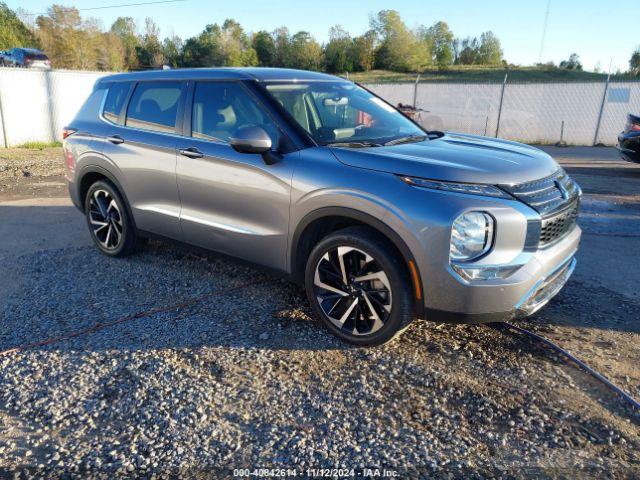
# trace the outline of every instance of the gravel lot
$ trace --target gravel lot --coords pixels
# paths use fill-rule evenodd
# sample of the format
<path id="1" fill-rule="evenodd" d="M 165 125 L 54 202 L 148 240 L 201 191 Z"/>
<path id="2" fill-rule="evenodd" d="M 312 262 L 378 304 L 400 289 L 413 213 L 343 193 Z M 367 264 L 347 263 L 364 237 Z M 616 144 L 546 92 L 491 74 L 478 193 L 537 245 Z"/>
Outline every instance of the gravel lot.
<path id="1" fill-rule="evenodd" d="M 62 341 L 0 356 L 0 474 L 26 469 L 31 474 L 77 478 L 92 476 L 175 474 L 221 477 L 237 468 L 390 468 L 403 477 L 427 477 L 446 473 L 453 477 L 637 478 L 640 473 L 640 416 L 598 383 L 527 338 L 485 326 L 450 326 L 418 321 L 396 342 L 379 348 L 359 349 L 340 344 L 308 316 L 308 307 L 301 290 L 277 278 L 232 261 L 154 242 L 144 253 L 122 260 L 107 259 L 90 246 L 81 215 L 64 200 L 46 200 L 0 203 L 0 351 L 101 324 L 106 326 Z M 563 292 L 533 319 L 519 323 L 557 341 L 640 398 L 640 300 L 637 295 L 638 247 L 640 243 L 640 169 L 617 161 L 610 149 L 550 149 L 579 181 L 586 192 L 581 222 L 586 231 L 576 273 Z M 6 179 L 3 200 L 65 194 L 63 189 L 55 186 L 58 174 Z M 135 315 L 197 299 L 181 307 Z"/>

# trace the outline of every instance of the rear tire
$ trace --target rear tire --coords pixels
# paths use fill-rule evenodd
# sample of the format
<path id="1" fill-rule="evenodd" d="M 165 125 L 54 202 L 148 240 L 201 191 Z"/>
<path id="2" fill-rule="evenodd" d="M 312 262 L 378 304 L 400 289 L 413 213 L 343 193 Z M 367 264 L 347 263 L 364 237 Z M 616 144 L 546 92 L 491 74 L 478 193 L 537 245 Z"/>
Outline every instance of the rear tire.
<path id="1" fill-rule="evenodd" d="M 370 346 L 383 344 L 400 335 L 415 318 L 412 290 L 406 268 L 402 259 L 388 240 L 374 230 L 366 227 L 350 227 L 330 234 L 316 245 L 309 256 L 305 271 L 305 290 L 314 313 L 324 324 L 329 331 L 346 342 L 362 346 Z"/>
<path id="2" fill-rule="evenodd" d="M 100 180 L 91 185 L 87 193 L 84 206 L 87 223 L 92 238 L 95 244 L 102 253 L 111 257 L 122 257 L 132 254 L 145 243 L 146 239 L 138 237 L 125 202 L 115 186 L 107 180 Z"/>

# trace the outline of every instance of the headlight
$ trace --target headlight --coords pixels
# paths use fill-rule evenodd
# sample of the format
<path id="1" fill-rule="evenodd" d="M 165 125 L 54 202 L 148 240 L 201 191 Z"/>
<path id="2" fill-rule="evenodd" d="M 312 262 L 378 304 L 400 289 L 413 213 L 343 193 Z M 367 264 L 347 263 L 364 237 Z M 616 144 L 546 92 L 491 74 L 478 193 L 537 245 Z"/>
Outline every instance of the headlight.
<path id="1" fill-rule="evenodd" d="M 450 256 L 452 260 L 461 261 L 468 261 L 479 257 L 488 251 L 491 247 L 494 234 L 494 220 L 488 213 L 473 211 L 461 214 L 453 223 L 452 228 L 450 247 Z"/>
<path id="2" fill-rule="evenodd" d="M 413 177 L 401 176 L 400 178 L 406 183 L 410 185 L 423 188 L 439 190 L 452 192 L 478 195 L 501 198 L 514 199 L 509 194 L 497 187 L 491 185 L 450 182 L 423 179 Z"/>

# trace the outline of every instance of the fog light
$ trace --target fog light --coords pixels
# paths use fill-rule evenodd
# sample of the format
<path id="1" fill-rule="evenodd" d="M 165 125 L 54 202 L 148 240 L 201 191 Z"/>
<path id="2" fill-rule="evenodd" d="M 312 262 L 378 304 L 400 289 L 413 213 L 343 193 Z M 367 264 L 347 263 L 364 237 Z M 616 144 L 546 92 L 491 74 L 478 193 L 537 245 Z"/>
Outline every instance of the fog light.
<path id="1" fill-rule="evenodd" d="M 509 277 L 522 267 L 524 265 L 514 265 L 502 266 L 498 265 L 480 266 L 468 266 L 470 265 L 451 263 L 452 267 L 459 276 L 468 281 L 481 280 L 504 279 Z"/>
<path id="2" fill-rule="evenodd" d="M 471 211 L 460 215 L 453 223 L 450 244 L 450 256 L 453 261 L 469 261 L 477 258 L 483 255 L 491 248 L 494 234 L 494 220 L 489 214 L 482 212 L 475 212 Z"/>

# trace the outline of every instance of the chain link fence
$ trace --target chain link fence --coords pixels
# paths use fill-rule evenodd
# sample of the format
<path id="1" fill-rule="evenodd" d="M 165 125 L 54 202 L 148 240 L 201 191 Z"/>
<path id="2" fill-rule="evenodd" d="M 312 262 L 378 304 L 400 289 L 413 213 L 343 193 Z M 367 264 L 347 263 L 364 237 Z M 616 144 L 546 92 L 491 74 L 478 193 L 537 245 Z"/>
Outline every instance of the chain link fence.
<path id="1" fill-rule="evenodd" d="M 560 142 L 575 145 L 614 144 L 625 123 L 627 113 L 640 114 L 640 82 L 620 81 L 601 83 L 510 83 L 507 77 L 503 83 L 470 83 L 420 82 L 396 84 L 370 84 L 365 86 L 393 104 L 411 105 L 417 108 L 416 120 L 428 129 L 451 131 L 500 137 L 535 144 L 554 144 Z M 43 71 L 0 67 L 0 146 L 14 146 L 29 142 L 49 142 L 60 140 L 63 127 L 71 121 L 96 82 L 106 72 L 68 71 Z"/>
<path id="2" fill-rule="evenodd" d="M 602 83 L 515 83 L 509 82 L 507 78 L 503 83 L 455 83 L 375 84 L 366 86 L 395 105 L 400 103 L 414 106 L 418 110 L 416 120 L 428 129 L 462 132 L 480 135 L 497 136 L 506 139 L 536 144 L 547 144 L 564 143 L 574 145 L 615 145 L 617 136 L 624 126 L 627 113 L 640 113 L 640 81 L 614 81 Z"/>

